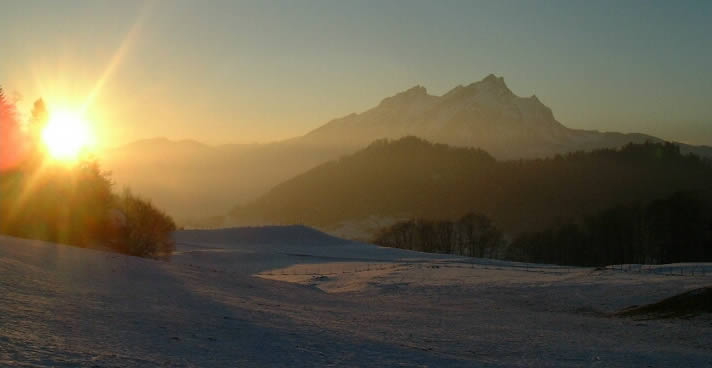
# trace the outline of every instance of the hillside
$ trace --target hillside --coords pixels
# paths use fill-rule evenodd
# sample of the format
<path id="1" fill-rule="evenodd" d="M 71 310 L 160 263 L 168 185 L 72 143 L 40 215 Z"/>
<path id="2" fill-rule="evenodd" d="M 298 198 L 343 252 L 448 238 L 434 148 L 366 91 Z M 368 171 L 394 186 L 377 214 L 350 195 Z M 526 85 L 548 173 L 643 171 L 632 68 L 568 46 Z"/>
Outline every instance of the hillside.
<path id="1" fill-rule="evenodd" d="M 181 230 L 176 239 L 183 243 L 209 242 L 223 244 L 258 245 L 281 244 L 288 244 L 292 243 L 302 244 L 306 243 L 312 246 L 333 246 L 353 243 L 350 241 L 331 236 L 308 227 L 296 225 L 294 226 L 274 226 L 231 228 L 207 230 L 200 229 L 186 230 Z"/>
<path id="2" fill-rule="evenodd" d="M 251 236 L 258 232 L 261 239 L 280 239 L 284 233 L 305 233 L 304 228 L 234 230 L 226 237 L 224 231 L 193 233 L 177 232 L 178 252 L 169 263 L 49 243 L 0 236 L 0 367 L 312 367 L 316 366 L 383 367 L 516 367 L 547 366 L 578 367 L 585 365 L 619 367 L 642 366 L 705 366 L 712 358 L 712 331 L 708 314 L 687 319 L 637 321 L 630 318 L 611 318 L 614 314 L 635 305 L 647 305 L 709 284 L 712 264 L 676 264 L 634 272 L 528 264 L 428 254 L 340 241 L 315 247 L 309 241 L 326 238 L 312 231 L 307 240 L 258 244 L 251 243 Z M 671 272 L 680 273 L 684 268 L 686 276 L 665 276 Z M 182 243 L 187 234 L 192 244 Z"/>
<path id="3" fill-rule="evenodd" d="M 670 144 L 652 144 L 631 145 L 619 150 L 599 150 L 589 153 L 575 153 L 548 159 L 499 162 L 484 151 L 468 148 L 455 148 L 439 144 L 433 144 L 414 137 L 408 137 L 395 141 L 380 141 L 350 156 L 321 165 L 279 185 L 253 203 L 233 210 L 231 220 L 238 224 L 305 224 L 356 237 L 368 237 L 376 228 L 368 229 L 368 223 L 380 218 L 386 223 L 405 218 L 453 219 L 471 211 L 481 212 L 489 216 L 506 232 L 513 234 L 523 231 L 539 230 L 557 220 L 575 218 L 620 204 L 657 199 L 677 191 L 705 191 L 712 187 L 712 166 L 698 158 L 681 154 L 677 146 Z M 361 234 L 347 234 L 347 228 L 356 225 Z"/>

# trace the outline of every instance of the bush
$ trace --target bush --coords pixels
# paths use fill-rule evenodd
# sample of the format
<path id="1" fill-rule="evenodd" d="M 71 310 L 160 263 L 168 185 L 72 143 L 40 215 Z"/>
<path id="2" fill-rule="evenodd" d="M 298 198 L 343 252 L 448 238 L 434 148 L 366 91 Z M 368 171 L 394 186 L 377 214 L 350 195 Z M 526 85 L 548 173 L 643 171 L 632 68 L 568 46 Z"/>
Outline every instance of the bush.
<path id="1" fill-rule="evenodd" d="M 176 229 L 176 225 L 172 218 L 152 205 L 150 201 L 135 196 L 127 188 L 122 195 L 116 196 L 115 200 L 117 209 L 125 216 L 125 222 L 120 230 L 118 239 L 112 239 L 110 243 L 114 249 L 122 253 L 135 256 L 162 259 L 169 258 L 175 248 L 175 243 L 171 235 Z"/>

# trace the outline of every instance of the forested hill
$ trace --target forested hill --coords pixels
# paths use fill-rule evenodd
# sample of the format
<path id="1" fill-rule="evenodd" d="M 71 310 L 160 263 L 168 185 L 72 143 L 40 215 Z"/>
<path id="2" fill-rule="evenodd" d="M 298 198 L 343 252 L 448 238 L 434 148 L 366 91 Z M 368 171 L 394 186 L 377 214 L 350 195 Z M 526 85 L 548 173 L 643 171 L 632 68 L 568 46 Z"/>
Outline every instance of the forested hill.
<path id="1" fill-rule="evenodd" d="M 440 144 L 433 144 L 415 137 L 408 137 L 393 141 L 378 141 L 352 155 L 321 165 L 279 185 L 250 205 L 233 210 L 232 221 L 239 224 L 304 224 L 332 230 L 342 224 L 377 218 L 400 218 L 453 219 L 473 210 L 491 217 L 500 228 L 511 234 L 542 229 L 556 222 L 575 218 L 621 204 L 650 201 L 681 191 L 704 192 L 712 188 L 712 165 L 696 156 L 681 154 L 678 146 L 668 143 L 630 144 L 620 149 L 609 149 L 560 155 L 546 159 L 507 161 L 497 161 L 484 151 L 470 148 L 455 148 Z"/>

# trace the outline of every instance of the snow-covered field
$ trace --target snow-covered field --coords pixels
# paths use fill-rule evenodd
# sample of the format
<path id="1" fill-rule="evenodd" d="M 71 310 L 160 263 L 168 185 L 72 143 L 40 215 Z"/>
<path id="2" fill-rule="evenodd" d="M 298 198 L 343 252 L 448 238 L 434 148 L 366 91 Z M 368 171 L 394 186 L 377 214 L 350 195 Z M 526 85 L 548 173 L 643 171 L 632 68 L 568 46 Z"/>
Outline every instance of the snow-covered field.
<path id="1" fill-rule="evenodd" d="M 626 265 L 603 270 L 525 264 L 425 254 L 347 242 L 301 227 L 177 232 L 178 250 L 170 263 L 0 236 L 0 366 L 171 367 L 357 366 L 502 367 L 558 366 L 633 367 L 712 367 L 712 316 L 703 316 L 685 320 L 637 320 L 614 317 L 610 314 L 628 306 L 654 302 L 689 289 L 712 285 L 712 264 L 676 265 L 653 272 Z"/>

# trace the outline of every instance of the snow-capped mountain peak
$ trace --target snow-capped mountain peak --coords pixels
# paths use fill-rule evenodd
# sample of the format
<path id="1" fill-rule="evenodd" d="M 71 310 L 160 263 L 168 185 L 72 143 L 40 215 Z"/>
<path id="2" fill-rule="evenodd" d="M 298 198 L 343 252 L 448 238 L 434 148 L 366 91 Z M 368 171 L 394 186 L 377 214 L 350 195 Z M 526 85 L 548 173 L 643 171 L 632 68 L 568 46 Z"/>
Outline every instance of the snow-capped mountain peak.
<path id="1" fill-rule="evenodd" d="M 520 97 L 510 90 L 502 77 L 490 74 L 481 80 L 467 85 L 459 85 L 441 96 L 429 95 L 425 87 L 418 85 L 382 100 L 379 105 L 364 112 L 334 120 L 304 136 L 304 142 L 349 147 L 362 147 L 377 139 L 388 138 L 396 139 L 404 136 L 413 135 L 435 142 L 458 146 L 479 147 L 502 159 L 544 157 L 572 151 L 619 147 L 630 142 L 639 143 L 656 138 L 640 134 L 621 134 L 569 129 L 557 121 L 551 109 L 542 103 L 536 95 Z"/>
<path id="2" fill-rule="evenodd" d="M 489 75 L 480 81 L 471 84 L 470 86 L 476 86 L 493 90 L 502 90 L 507 91 L 511 93 L 505 82 L 503 77 L 498 77 L 493 74 L 489 74 Z"/>
<path id="3" fill-rule="evenodd" d="M 422 100 L 432 96 L 428 95 L 426 88 L 419 85 L 415 86 L 397 94 L 386 98 L 382 100 L 379 106 L 384 106 L 402 104 L 414 103 L 422 102 Z"/>

